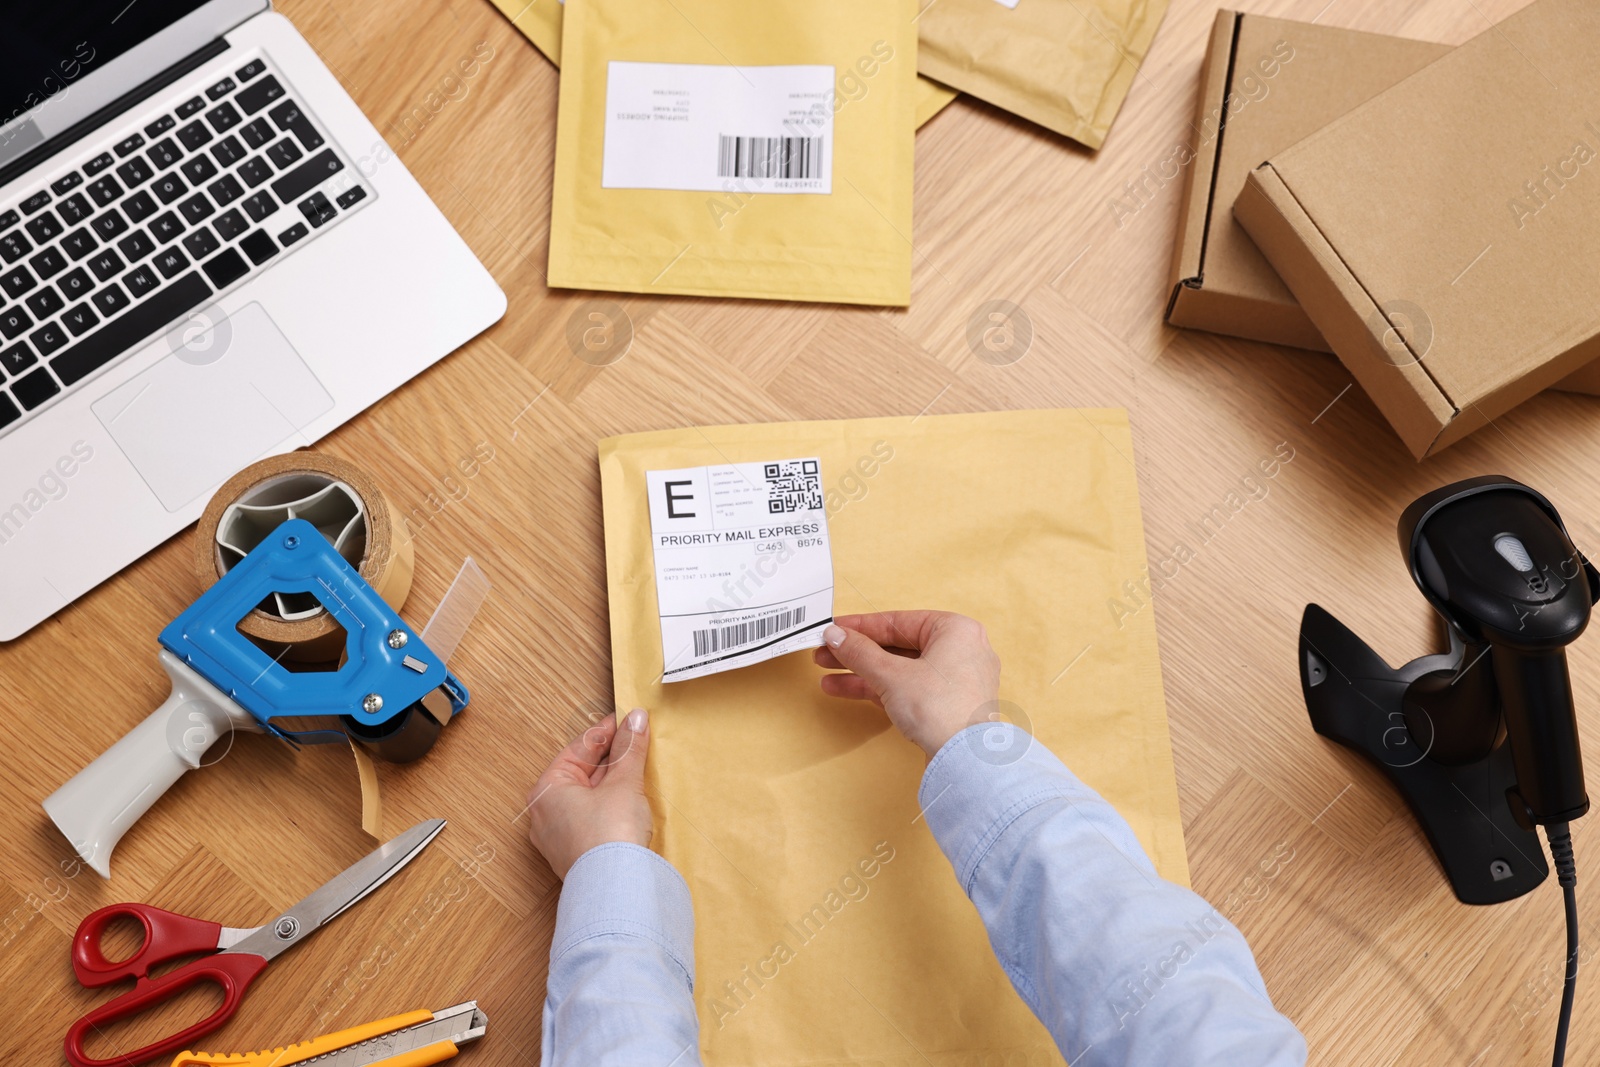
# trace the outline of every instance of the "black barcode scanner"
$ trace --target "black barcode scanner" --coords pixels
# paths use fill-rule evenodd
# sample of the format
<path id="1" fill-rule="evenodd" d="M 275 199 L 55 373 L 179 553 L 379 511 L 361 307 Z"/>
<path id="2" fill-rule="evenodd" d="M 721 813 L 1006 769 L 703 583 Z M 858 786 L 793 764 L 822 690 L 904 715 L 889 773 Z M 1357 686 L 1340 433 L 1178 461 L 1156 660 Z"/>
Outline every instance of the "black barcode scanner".
<path id="1" fill-rule="evenodd" d="M 1444 620 L 1450 650 L 1391 668 L 1351 631 L 1315 603 L 1306 606 L 1300 634 L 1300 677 L 1311 721 L 1317 732 L 1368 756 L 1394 781 L 1413 809 L 1461 902 L 1493 904 L 1523 895 L 1544 881 L 1549 871 L 1534 827 L 1544 826 L 1564 894 L 1568 936 L 1567 978 L 1558 1023 L 1554 1063 L 1563 1061 L 1577 968 L 1576 878 L 1568 823 L 1589 810 L 1565 648 L 1586 629 L 1600 586 L 1600 575 L 1574 546 L 1555 508 L 1538 491 L 1506 477 L 1487 476 L 1449 484 L 1416 500 L 1402 514 L 1397 532 L 1414 581 Z"/>
<path id="2" fill-rule="evenodd" d="M 1565 647 L 1585 631 L 1600 584 L 1594 569 L 1572 544 L 1556 511 L 1544 497 L 1520 483 L 1492 476 L 1446 486 L 1415 501 L 1401 516 L 1399 533 L 1414 579 L 1424 595 L 1461 636 L 1469 664 L 1488 653 L 1490 670 L 1479 671 L 1470 697 L 1468 714 L 1482 716 L 1469 730 L 1456 732 L 1449 684 L 1427 700 L 1437 730 L 1469 744 L 1455 756 L 1459 760 L 1487 757 L 1496 739 L 1484 728 L 1497 695 L 1518 782 L 1508 797 L 1519 822 L 1543 825 L 1574 820 L 1588 809 Z"/>
<path id="3" fill-rule="evenodd" d="M 1338 620 L 1315 603 L 1306 607 L 1301 626 L 1301 680 L 1310 716 L 1316 731 L 1367 755 L 1396 783 L 1418 816 L 1460 900 L 1476 904 L 1498 903 L 1529 892 L 1549 874 L 1534 826 L 1567 823 L 1589 809 L 1564 647 L 1584 633 L 1600 583 L 1600 575 L 1572 543 L 1557 511 L 1542 494 L 1508 477 L 1486 476 L 1446 485 L 1414 501 L 1401 516 L 1397 533 L 1413 579 L 1444 621 L 1450 650 L 1392 668 Z"/>

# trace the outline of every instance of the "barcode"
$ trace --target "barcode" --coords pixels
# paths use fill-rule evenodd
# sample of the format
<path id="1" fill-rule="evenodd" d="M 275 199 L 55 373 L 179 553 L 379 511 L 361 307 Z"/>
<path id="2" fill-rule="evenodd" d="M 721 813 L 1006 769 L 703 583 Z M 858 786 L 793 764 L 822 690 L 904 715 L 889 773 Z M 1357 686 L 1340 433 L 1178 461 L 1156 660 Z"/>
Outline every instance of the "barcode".
<path id="1" fill-rule="evenodd" d="M 803 622 L 806 610 L 803 606 L 774 615 L 723 627 L 693 631 L 694 654 L 697 658 L 764 639 Z"/>
<path id="2" fill-rule="evenodd" d="M 820 179 L 823 175 L 823 137 L 783 137 L 737 136 L 719 135 L 718 177 L 798 179 Z"/>
<path id="3" fill-rule="evenodd" d="M 824 503 L 821 489 L 819 465 L 815 459 L 764 464 L 764 475 L 768 488 L 768 506 L 770 514 L 786 514 L 794 512 L 821 509 Z"/>

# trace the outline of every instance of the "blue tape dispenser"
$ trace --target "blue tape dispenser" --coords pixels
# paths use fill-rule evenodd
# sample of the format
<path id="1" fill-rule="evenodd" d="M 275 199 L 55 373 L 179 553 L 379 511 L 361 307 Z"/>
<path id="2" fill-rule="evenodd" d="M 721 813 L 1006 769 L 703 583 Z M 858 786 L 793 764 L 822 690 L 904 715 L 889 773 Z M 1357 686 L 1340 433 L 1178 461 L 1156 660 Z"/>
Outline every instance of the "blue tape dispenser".
<path id="1" fill-rule="evenodd" d="M 215 741 L 238 732 L 268 733 L 296 745 L 353 741 L 387 762 L 408 762 L 430 750 L 445 724 L 466 706 L 470 695 L 444 662 L 393 610 L 309 521 L 291 519 L 282 523 L 159 634 L 160 662 L 172 681 L 172 694 L 160 708 L 44 801 L 43 807 L 91 868 L 108 878 L 111 852 L 126 830 L 188 770 L 199 767 Z M 314 596 L 346 632 L 342 662 L 319 669 L 291 669 L 239 631 L 238 624 L 255 606 L 274 593 Z"/>

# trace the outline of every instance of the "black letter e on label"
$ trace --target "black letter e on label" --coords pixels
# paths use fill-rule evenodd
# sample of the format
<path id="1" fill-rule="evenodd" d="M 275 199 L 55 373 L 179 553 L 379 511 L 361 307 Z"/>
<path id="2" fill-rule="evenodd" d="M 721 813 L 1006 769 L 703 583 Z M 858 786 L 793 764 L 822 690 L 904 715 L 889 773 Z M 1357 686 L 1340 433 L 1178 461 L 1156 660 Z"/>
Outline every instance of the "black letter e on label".
<path id="1" fill-rule="evenodd" d="M 687 480 L 669 481 L 664 483 L 666 492 L 667 510 L 668 519 L 689 518 L 696 517 L 694 512 L 680 512 L 675 509 L 675 503 L 694 500 L 693 495 L 677 495 L 673 493 L 674 487 L 691 486 L 694 482 Z"/>

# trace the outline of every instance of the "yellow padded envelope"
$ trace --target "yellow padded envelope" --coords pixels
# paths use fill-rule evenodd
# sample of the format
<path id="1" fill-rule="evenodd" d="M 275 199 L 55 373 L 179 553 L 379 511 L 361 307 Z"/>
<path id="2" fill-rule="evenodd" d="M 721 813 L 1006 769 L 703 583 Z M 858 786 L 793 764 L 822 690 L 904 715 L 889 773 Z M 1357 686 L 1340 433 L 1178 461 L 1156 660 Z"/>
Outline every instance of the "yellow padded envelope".
<path id="1" fill-rule="evenodd" d="M 574 0 L 564 4 L 560 87 L 547 280 L 555 288 L 741 297 L 905 306 L 910 300 L 916 41 L 912 0 Z M 723 167 L 706 144 L 661 151 L 606 187 L 608 120 L 628 142 L 644 131 L 696 130 L 692 116 L 715 117 L 718 96 L 654 89 L 647 109 L 639 96 L 623 95 L 630 105 L 610 102 L 611 74 L 646 64 L 668 69 L 730 74 L 719 93 L 747 106 L 760 96 L 755 83 L 775 71 L 826 68 L 821 89 L 791 85 L 782 129 L 810 140 L 831 122 L 831 140 L 808 155 L 828 192 L 754 191 L 749 178 L 716 177 Z M 752 130 L 739 129 L 740 117 L 721 131 L 729 144 L 779 130 L 762 118 Z M 709 185 L 674 185 L 667 172 L 690 171 Z M 621 150 L 617 159 L 642 158 Z"/>
<path id="2" fill-rule="evenodd" d="M 1095 149 L 1100 148 L 1133 83 L 1167 7 L 1165 0 L 935 0 L 922 5 L 919 15 L 919 71 Z"/>
<path id="3" fill-rule="evenodd" d="M 993 957 L 984 929 L 920 815 L 916 795 L 926 759 L 871 706 L 823 697 L 809 652 L 739 670 L 664 686 L 645 483 L 646 470 L 820 456 L 839 614 L 934 606 L 981 618 L 1003 662 L 1001 705 L 1123 813 L 1166 879 L 1189 882 L 1151 608 L 1135 609 L 1123 583 L 1142 584 L 1146 565 L 1129 427 L 1122 410 L 1055 410 L 681 429 L 608 438 L 600 444 L 616 706 L 650 708 L 654 737 L 646 776 L 656 819 L 655 848 L 685 875 L 696 911 L 696 990 L 703 1055 L 710 1065 L 933 1064 L 938 1067 L 992 1062 L 975 1054 L 1001 1052 L 1003 1064 L 1060 1063 L 1049 1036 L 1014 992 Z"/>
<path id="4" fill-rule="evenodd" d="M 495 7 L 554 64 L 559 67 L 563 5 L 560 0 L 491 0 Z M 915 107 L 915 124 L 919 128 L 956 98 L 957 92 L 919 74 L 916 84 Z"/>

